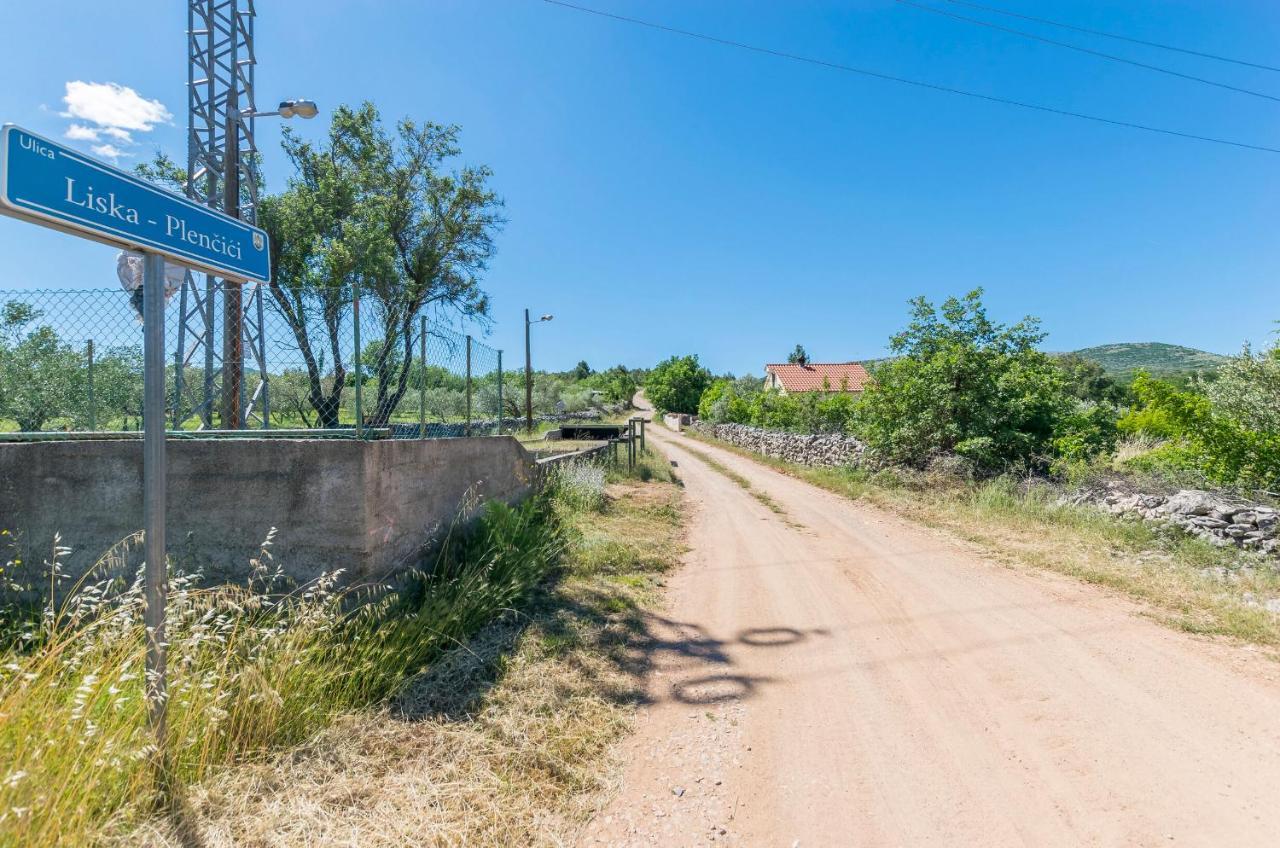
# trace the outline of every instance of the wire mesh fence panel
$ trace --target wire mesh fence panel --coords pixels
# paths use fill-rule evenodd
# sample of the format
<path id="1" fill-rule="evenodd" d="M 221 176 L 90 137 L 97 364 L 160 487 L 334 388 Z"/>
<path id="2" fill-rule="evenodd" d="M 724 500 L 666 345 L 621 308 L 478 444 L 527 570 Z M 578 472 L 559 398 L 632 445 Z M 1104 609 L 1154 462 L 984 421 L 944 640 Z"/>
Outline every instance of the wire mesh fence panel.
<path id="1" fill-rule="evenodd" d="M 498 377 L 500 352 L 417 313 L 407 313 L 367 295 L 357 299 L 352 290 L 290 292 L 249 285 L 242 288 L 239 345 L 229 344 L 225 336 L 227 298 L 220 282 L 188 274 L 185 284 L 173 286 L 166 307 L 166 416 L 173 431 L 257 429 L 424 437 L 480 435 L 496 432 L 499 407 Z M 0 432 L 138 432 L 142 415 L 142 332 L 140 295 L 117 289 L 0 291 Z"/>

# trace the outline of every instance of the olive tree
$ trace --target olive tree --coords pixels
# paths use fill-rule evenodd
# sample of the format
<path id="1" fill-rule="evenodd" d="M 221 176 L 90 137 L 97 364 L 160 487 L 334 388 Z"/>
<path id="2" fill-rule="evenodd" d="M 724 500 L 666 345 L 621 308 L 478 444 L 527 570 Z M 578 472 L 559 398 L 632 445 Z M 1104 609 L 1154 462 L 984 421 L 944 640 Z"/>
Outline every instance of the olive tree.
<path id="1" fill-rule="evenodd" d="M 473 318 L 487 319 L 490 302 L 479 286 L 501 224 L 501 201 L 488 186 L 490 170 L 480 165 L 448 171 L 445 164 L 460 155 L 458 127 L 403 119 L 389 132 L 372 103 L 355 108 L 340 106 L 334 113 L 327 137 L 317 146 L 286 130 L 284 148 L 296 171 L 282 194 L 262 201 L 259 220 L 271 235 L 274 273 L 271 288 L 273 302 L 292 330 L 307 371 L 309 400 L 321 426 L 336 426 L 349 365 L 358 353 L 349 348 L 352 294 L 357 285 L 365 295 L 361 302 L 378 328 L 367 341 L 377 341 L 370 367 L 376 383 L 369 425 L 385 424 L 409 387 L 415 360 L 413 345 L 415 321 L 426 310 L 443 310 Z M 328 375 L 320 369 L 323 358 L 331 364 Z"/>

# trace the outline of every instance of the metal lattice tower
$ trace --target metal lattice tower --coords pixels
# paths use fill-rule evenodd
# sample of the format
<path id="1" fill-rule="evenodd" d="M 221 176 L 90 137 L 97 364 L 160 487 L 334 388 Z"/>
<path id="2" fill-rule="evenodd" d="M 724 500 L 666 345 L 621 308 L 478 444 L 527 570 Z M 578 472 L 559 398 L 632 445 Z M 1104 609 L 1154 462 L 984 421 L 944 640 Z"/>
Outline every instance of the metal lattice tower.
<path id="1" fill-rule="evenodd" d="M 189 0 L 187 42 L 188 64 L 188 120 L 187 195 L 202 204 L 237 215 L 250 223 L 255 223 L 258 195 L 254 130 L 255 101 L 254 0 Z M 240 335 L 239 347 L 248 349 L 258 365 L 259 383 L 249 404 L 245 403 L 245 382 L 241 380 L 240 425 L 244 426 L 255 416 L 263 427 L 268 427 L 266 381 L 266 347 L 262 324 L 264 287 L 254 286 L 243 301 L 238 320 L 231 320 L 214 308 L 219 295 L 239 298 L 238 287 L 217 286 L 212 276 L 188 273 L 179 300 L 180 319 L 175 357 L 175 386 L 172 415 L 175 429 L 193 416 L 199 416 L 202 427 L 210 427 L 216 403 L 215 389 L 221 382 L 224 349 L 235 350 L 218 344 L 220 333 L 231 323 L 234 335 Z M 200 385 L 188 385 L 187 377 L 192 366 L 203 371 Z M 232 178 L 232 191 L 227 195 L 227 178 Z"/>

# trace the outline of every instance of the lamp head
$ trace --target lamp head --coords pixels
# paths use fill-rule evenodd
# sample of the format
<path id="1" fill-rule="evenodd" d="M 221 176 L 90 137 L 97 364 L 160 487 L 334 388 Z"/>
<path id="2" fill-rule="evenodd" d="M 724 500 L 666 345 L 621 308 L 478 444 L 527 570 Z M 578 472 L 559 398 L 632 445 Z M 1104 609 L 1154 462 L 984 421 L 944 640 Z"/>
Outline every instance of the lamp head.
<path id="1" fill-rule="evenodd" d="M 305 119 L 314 118 L 318 113 L 318 106 L 314 101 L 303 99 L 281 101 L 278 110 L 281 117 L 288 119 L 296 116 Z"/>

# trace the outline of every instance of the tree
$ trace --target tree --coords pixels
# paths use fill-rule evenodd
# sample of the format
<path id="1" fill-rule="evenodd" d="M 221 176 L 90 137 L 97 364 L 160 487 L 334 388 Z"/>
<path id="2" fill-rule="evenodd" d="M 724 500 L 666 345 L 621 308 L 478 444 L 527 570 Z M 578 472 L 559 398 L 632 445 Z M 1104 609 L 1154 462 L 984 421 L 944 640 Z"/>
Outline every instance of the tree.
<path id="1" fill-rule="evenodd" d="M 50 326 L 39 326 L 25 335 L 11 347 L 3 351 L 3 358 L 0 362 L 0 397 L 3 403 L 3 415 L 15 419 L 20 431 L 38 431 L 51 420 L 69 416 L 76 400 L 83 391 L 84 362 L 80 353 L 62 341 Z"/>
<path id="2" fill-rule="evenodd" d="M 579 381 L 586 380 L 594 373 L 586 361 L 582 359 L 569 374 L 572 380 Z"/>
<path id="3" fill-rule="evenodd" d="M 100 427 L 106 421 L 121 419 L 121 429 L 130 430 L 130 418 L 141 421 L 144 392 L 143 367 L 143 351 L 138 344 L 108 348 L 95 358 L 93 375 L 94 385 L 94 416 Z M 75 405 L 75 418 L 80 426 L 87 426 L 89 409 L 87 391 L 81 391 L 78 396 L 80 402 Z"/>
<path id="4" fill-rule="evenodd" d="M 1194 391 L 1182 389 L 1170 382 L 1154 379 L 1140 373 L 1134 383 L 1134 390 L 1147 413 L 1154 413 L 1174 441 L 1154 453 L 1169 465 L 1194 468 L 1214 483 L 1275 491 L 1280 488 L 1280 430 L 1252 427 L 1215 406 L 1209 397 Z"/>
<path id="5" fill-rule="evenodd" d="M 358 110 L 345 106 L 335 109 L 326 141 L 317 147 L 285 129 L 284 149 L 296 171 L 283 194 L 262 201 L 259 220 L 271 236 L 274 274 L 271 289 L 273 303 L 291 327 L 307 369 L 309 400 L 322 427 L 336 426 L 348 368 L 347 319 L 356 286 L 365 294 L 363 307 L 380 330 L 380 353 L 370 368 L 377 385 L 367 424 L 384 425 L 407 391 L 414 361 L 414 328 L 419 315 L 433 307 L 484 320 L 490 305 L 478 282 L 494 250 L 493 239 L 504 220 L 499 215 L 501 201 L 487 186 L 491 171 L 480 165 L 446 173 L 444 163 L 460 154 L 457 127 L 401 120 L 393 133 L 384 129 L 378 109 L 366 102 Z M 333 368 L 327 376 L 319 366 L 325 351 Z"/>
<path id="6" fill-rule="evenodd" d="M 1101 364 L 1073 353 L 1057 355 L 1054 360 L 1056 365 L 1061 369 L 1065 378 L 1065 390 L 1073 397 L 1081 401 L 1096 403 L 1125 404 L 1132 401 L 1131 393 L 1128 388 L 1119 384 L 1108 375 Z"/>
<path id="7" fill-rule="evenodd" d="M 673 356 L 662 362 L 651 371 L 645 383 L 646 396 L 658 411 L 697 414 L 700 397 L 712 380 L 709 370 L 701 366 L 695 354 L 682 357 Z"/>
<path id="8" fill-rule="evenodd" d="M 792 352 L 788 355 L 787 362 L 793 364 L 807 365 L 810 361 L 806 350 L 802 345 L 797 344 Z"/>
<path id="9" fill-rule="evenodd" d="M 1011 462 L 1037 461 L 1047 455 L 1060 420 L 1070 409 L 1062 372 L 1036 346 L 1045 338 L 1036 319 L 1028 317 L 1009 327 L 989 320 L 977 289 L 960 298 L 950 298 L 938 310 L 922 296 L 911 301 L 911 322 L 905 330 L 891 338 L 890 349 L 898 356 L 874 369 L 875 382 L 866 389 L 856 420 L 857 429 L 879 455 L 889 460 L 918 466 L 936 454 L 953 452 L 970 457 L 981 467 L 996 468 Z"/>
<path id="10" fill-rule="evenodd" d="M 1247 344 L 1241 352 L 1219 367 L 1213 380 L 1197 379 L 1197 387 L 1212 403 L 1215 413 L 1232 419 L 1247 429 L 1280 434 L 1280 343 L 1265 351 L 1256 355 Z"/>
<path id="11" fill-rule="evenodd" d="M 593 375 L 593 385 L 603 393 L 605 401 L 612 404 L 622 404 L 629 407 L 640 383 L 637 373 L 628 369 L 622 365 L 617 365 L 607 370 Z"/>

